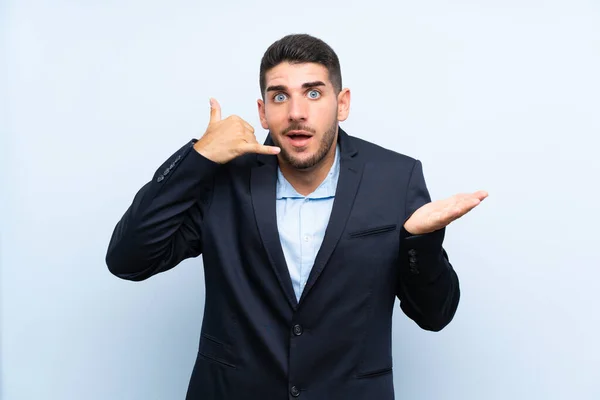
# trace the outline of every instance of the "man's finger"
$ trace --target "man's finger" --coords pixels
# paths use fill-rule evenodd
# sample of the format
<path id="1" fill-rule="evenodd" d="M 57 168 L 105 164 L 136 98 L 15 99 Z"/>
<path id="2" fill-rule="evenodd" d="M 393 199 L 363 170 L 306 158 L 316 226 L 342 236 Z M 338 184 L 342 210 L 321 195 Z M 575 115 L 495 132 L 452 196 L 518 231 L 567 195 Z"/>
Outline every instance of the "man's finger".
<path id="1" fill-rule="evenodd" d="M 487 192 L 483 190 L 476 191 L 473 195 L 481 201 L 487 197 L 488 197 L 488 192 Z"/>
<path id="2" fill-rule="evenodd" d="M 210 123 L 221 121 L 221 110 L 220 105 L 216 99 L 210 98 L 210 104 L 211 108 L 210 115 Z"/>
<path id="3" fill-rule="evenodd" d="M 253 127 L 247 121 L 243 120 L 242 119 L 243 124 L 246 128 L 251 134 L 254 134 L 255 131 Z"/>
<path id="4" fill-rule="evenodd" d="M 280 152 L 280 148 L 275 146 L 268 146 L 257 143 L 249 143 L 244 146 L 244 151 L 248 153 L 252 153 L 270 155 L 275 155 L 279 153 Z"/>
<path id="5" fill-rule="evenodd" d="M 469 196 L 464 198 L 460 200 L 457 204 L 459 207 L 467 209 L 467 211 L 471 209 L 480 204 L 481 200 L 477 197 L 472 195 Z"/>

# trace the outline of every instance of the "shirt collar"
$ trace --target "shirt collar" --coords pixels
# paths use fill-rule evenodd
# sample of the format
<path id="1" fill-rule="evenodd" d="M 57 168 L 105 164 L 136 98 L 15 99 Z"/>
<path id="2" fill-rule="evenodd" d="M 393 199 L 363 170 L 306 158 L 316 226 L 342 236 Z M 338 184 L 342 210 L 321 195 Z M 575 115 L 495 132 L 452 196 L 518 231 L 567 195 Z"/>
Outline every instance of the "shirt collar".
<path id="1" fill-rule="evenodd" d="M 315 191 L 306 196 L 299 194 L 287 180 L 283 175 L 279 167 L 277 169 L 277 184 L 276 195 L 277 199 L 290 198 L 301 198 L 320 199 L 334 197 L 336 190 L 340 167 L 340 150 L 339 145 L 337 143 L 334 161 L 327 176 L 324 180 L 315 190 Z"/>

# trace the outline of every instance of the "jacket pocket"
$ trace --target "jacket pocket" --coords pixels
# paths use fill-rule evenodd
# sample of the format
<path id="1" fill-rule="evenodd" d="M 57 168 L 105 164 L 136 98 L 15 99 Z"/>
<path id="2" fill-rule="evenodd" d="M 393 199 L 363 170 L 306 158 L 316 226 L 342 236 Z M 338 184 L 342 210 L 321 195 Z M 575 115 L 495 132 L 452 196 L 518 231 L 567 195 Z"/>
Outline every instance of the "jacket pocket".
<path id="1" fill-rule="evenodd" d="M 349 233 L 349 237 L 352 238 L 362 237 L 372 235 L 380 234 L 396 230 L 397 224 L 388 224 L 390 225 L 385 225 L 377 227 L 365 229 L 360 230 Z"/>
<path id="2" fill-rule="evenodd" d="M 389 368 L 385 368 L 381 369 L 358 374 L 356 377 L 358 379 L 374 378 L 392 373 L 393 368 L 391 367 L 387 367 Z"/>
<path id="3" fill-rule="evenodd" d="M 200 339 L 199 349 L 198 352 L 200 356 L 213 362 L 230 368 L 237 368 L 231 347 L 218 339 L 212 336 L 202 333 Z"/>

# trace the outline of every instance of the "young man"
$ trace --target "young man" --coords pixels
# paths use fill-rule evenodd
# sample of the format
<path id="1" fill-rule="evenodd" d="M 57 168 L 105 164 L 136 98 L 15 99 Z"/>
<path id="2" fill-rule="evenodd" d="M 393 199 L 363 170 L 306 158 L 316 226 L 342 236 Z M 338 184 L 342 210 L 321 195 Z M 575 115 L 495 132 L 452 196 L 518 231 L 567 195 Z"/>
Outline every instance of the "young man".
<path id="1" fill-rule="evenodd" d="M 199 140 L 192 140 L 171 156 L 156 172 L 153 179 L 141 188 L 113 232 L 106 259 L 109 270 L 118 277 L 139 282 L 175 266 L 188 257 L 204 256 L 206 300 L 197 358 L 188 389 L 187 399 L 210 400 L 248 399 L 273 400 L 299 397 L 314 400 L 351 399 L 355 400 L 394 399 L 391 344 L 392 311 L 396 295 L 404 313 L 424 329 L 438 332 L 453 319 L 459 300 L 459 281 L 442 246 L 446 225 L 471 210 L 488 195 L 482 191 L 431 202 L 419 161 L 348 135 L 337 124 L 348 117 L 351 91 L 343 89 L 338 57 L 326 43 L 309 35 L 289 35 L 269 46 L 261 62 L 259 113 L 262 127 L 270 132 L 264 145 L 257 142 L 253 127 L 235 115 L 222 120 L 219 103 L 211 98 L 211 117 L 207 130 Z"/>

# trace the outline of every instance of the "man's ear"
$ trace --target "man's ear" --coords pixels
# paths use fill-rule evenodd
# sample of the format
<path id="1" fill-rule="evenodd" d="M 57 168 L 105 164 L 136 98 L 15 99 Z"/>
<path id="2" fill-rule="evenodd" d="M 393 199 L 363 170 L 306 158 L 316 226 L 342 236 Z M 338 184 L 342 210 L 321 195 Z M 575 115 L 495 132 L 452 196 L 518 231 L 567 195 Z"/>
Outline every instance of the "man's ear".
<path id="1" fill-rule="evenodd" d="M 263 128 L 264 129 L 268 130 L 267 119 L 266 121 L 265 110 L 265 104 L 263 100 L 258 98 L 257 103 L 260 121 Z"/>
<path id="2" fill-rule="evenodd" d="M 351 97 L 350 89 L 344 88 L 338 95 L 338 121 L 345 121 L 348 117 L 350 109 L 350 105 Z"/>

